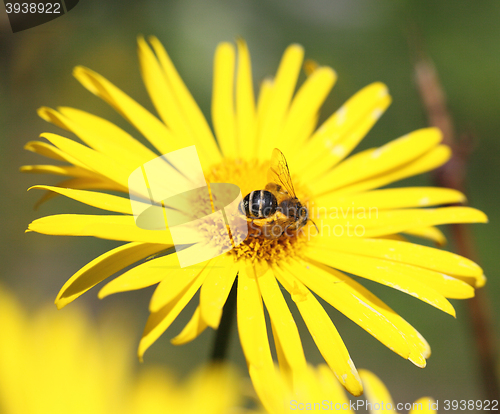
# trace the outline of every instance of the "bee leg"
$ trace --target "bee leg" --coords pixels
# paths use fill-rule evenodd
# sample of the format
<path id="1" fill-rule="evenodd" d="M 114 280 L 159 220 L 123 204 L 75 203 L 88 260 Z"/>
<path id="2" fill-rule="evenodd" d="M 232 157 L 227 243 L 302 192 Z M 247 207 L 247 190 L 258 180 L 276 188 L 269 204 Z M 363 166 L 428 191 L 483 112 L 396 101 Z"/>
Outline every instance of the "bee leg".
<path id="1" fill-rule="evenodd" d="M 269 240 L 273 240 L 278 238 L 283 234 L 283 230 L 281 226 L 278 225 L 278 221 L 277 220 L 273 220 L 269 222 L 264 226 L 263 227 L 263 234 L 265 238 Z"/>
<path id="2" fill-rule="evenodd" d="M 296 230 L 295 226 L 294 226 L 291 224 L 286 227 L 282 234 L 286 234 L 286 236 L 291 237 L 295 231 Z"/>

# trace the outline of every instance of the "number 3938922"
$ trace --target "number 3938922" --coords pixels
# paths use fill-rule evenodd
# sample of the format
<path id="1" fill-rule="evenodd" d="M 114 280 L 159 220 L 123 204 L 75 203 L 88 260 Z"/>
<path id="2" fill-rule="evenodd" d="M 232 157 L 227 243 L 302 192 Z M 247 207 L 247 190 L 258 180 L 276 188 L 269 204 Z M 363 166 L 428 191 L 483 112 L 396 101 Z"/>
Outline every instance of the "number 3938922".
<path id="1" fill-rule="evenodd" d="M 7 13 L 10 14 L 14 13 L 17 14 L 59 14 L 63 13 L 60 3 L 41 2 L 39 3 L 19 3 L 5 3 Z"/>

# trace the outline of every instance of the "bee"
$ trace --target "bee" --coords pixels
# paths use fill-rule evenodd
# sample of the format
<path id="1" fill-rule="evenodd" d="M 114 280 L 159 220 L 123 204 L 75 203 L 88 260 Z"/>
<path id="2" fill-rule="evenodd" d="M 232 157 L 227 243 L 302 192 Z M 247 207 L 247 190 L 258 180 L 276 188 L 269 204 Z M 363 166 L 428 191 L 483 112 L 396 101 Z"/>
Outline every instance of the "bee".
<path id="1" fill-rule="evenodd" d="M 246 215 L 247 219 L 260 228 L 262 233 L 266 239 L 272 240 L 277 238 L 284 234 L 290 236 L 305 225 L 310 219 L 308 209 L 300 202 L 295 193 L 286 159 L 283 154 L 279 149 L 275 148 L 272 154 L 270 166 L 267 177 L 269 182 L 263 190 L 256 190 L 251 192 L 245 196 L 240 207 L 240 211 Z"/>

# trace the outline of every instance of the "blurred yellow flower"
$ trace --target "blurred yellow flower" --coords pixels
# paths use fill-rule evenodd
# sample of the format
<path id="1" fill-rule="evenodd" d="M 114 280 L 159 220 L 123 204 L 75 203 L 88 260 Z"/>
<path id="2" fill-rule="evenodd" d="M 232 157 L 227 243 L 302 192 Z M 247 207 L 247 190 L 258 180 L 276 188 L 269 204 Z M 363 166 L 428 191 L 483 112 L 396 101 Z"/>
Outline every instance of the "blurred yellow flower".
<path id="1" fill-rule="evenodd" d="M 394 412 L 409 412 L 409 414 L 424 413 L 435 413 L 437 405 L 433 398 L 423 397 L 414 402 L 395 402 L 384 384 L 376 375 L 369 371 L 360 369 L 359 374 L 365 390 L 363 397 L 356 399 L 349 399 L 344 390 L 336 379 L 330 368 L 323 364 L 316 367 L 308 366 L 302 376 L 295 382 L 285 374 L 278 374 L 279 379 L 271 388 L 267 382 L 254 381 L 257 392 L 268 412 L 274 414 L 282 413 L 319 411 L 338 412 L 352 414 L 358 411 L 371 413 Z"/>
<path id="2" fill-rule="evenodd" d="M 134 414 L 163 414 L 167 413 L 178 414 L 231 414 L 245 411 L 240 406 L 243 400 L 243 396 L 241 388 L 241 379 L 229 365 L 209 365 L 199 369 L 185 381 L 181 382 L 175 377 L 159 367 L 146 369 L 142 371 L 137 380 L 131 393 L 127 398 L 127 413 Z"/>
<path id="3" fill-rule="evenodd" d="M 130 341 L 123 335 L 103 332 L 103 337 L 91 323 L 77 306 L 62 314 L 51 307 L 43 309 L 31 316 L 21 306 L 15 297 L 0 287 L 0 376 L 0 410 L 1 414 L 70 413 L 112 413 L 118 407 L 125 408 L 122 401 L 126 393 L 131 375 L 131 365 L 127 353 L 130 349 Z"/>
<path id="4" fill-rule="evenodd" d="M 361 380 L 342 339 L 314 292 L 396 353 L 423 368 L 431 352 L 428 343 L 409 323 L 346 273 L 374 281 L 406 293 L 454 316 L 455 312 L 447 298 L 463 299 L 473 297 L 475 288 L 486 283 L 481 268 L 466 258 L 444 251 L 407 242 L 405 234 L 444 243 L 444 235 L 434 226 L 449 223 L 486 222 L 486 215 L 469 207 L 422 208 L 465 201 L 463 194 L 449 189 L 423 187 L 380 189 L 376 188 L 437 168 L 449 159 L 451 149 L 441 144 L 441 133 L 435 128 L 420 129 L 376 149 L 368 149 L 347 158 L 392 101 L 385 85 L 376 82 L 359 91 L 317 129 L 318 111 L 338 76 L 331 68 L 308 65 L 309 78 L 295 91 L 304 53 L 300 45 L 291 45 L 284 53 L 275 78 L 265 80 L 255 101 L 249 52 L 244 41 L 237 42 L 238 60 L 234 45 L 221 43 L 215 53 L 212 107 L 212 123 L 216 138 L 158 39 L 152 37 L 149 44 L 139 38 L 139 59 L 145 85 L 160 118 L 156 117 L 99 74 L 79 66 L 73 71 L 76 78 L 90 91 L 107 102 L 142 134 L 157 151 L 152 151 L 122 129 L 100 117 L 74 108 L 39 109 L 40 117 L 76 135 L 85 145 L 50 132 L 41 135 L 51 143 L 36 141 L 28 143 L 26 149 L 67 164 L 24 166 L 24 172 L 57 174 L 72 177 L 55 186 L 38 186 L 34 188 L 50 190 L 41 201 L 59 194 L 115 214 L 107 215 L 54 215 L 34 220 L 27 230 L 52 235 L 92 236 L 129 242 L 100 256 L 73 275 L 59 292 L 55 302 L 60 309 L 103 280 L 128 267 L 136 265 L 100 289 L 99 297 L 158 284 L 150 303 L 150 314 L 139 347 L 139 357 L 161 336 L 199 289 L 201 301 L 190 322 L 172 342 L 179 345 L 195 338 L 209 326 L 217 330 L 225 303 L 237 276 L 237 316 L 240 339 L 251 375 L 272 379 L 274 370 L 264 314 L 264 304 L 269 314 L 280 364 L 298 374 L 307 366 L 297 327 L 284 297 L 281 286 L 290 294 L 318 347 L 337 378 L 354 396 L 362 393 Z M 265 188 L 271 150 L 277 146 L 286 155 L 297 195 L 319 227 L 318 236 L 312 222 L 292 234 L 269 240 L 262 236 L 249 238 L 229 252 L 197 266 L 180 269 L 169 232 L 148 230 L 137 227 L 128 198 L 90 190 L 109 190 L 127 193 L 130 173 L 157 156 L 195 144 L 208 182 L 236 183 L 244 194 Z M 217 231 L 210 231 L 207 242 L 219 240 Z"/>
<path id="5" fill-rule="evenodd" d="M 201 413 L 220 414 L 232 412 L 241 400 L 240 379 L 232 368 L 220 365 L 203 367 L 182 384 L 170 373 L 159 367 L 144 368 L 138 375 L 132 369 L 128 352 L 131 348 L 125 333 L 109 327 L 105 330 L 100 330 L 92 323 L 81 309 L 73 308 L 61 313 L 51 308 L 41 309 L 31 317 L 14 297 L 0 286 L 0 407 L 0 414 L 119 414 L 197 414 Z"/>

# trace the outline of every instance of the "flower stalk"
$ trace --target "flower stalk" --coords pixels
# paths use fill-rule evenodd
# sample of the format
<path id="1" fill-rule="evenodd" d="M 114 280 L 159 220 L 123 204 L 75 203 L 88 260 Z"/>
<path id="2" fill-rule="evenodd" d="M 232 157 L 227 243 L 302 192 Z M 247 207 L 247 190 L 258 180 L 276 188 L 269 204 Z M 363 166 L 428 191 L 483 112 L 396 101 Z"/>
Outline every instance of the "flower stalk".
<path id="1" fill-rule="evenodd" d="M 415 71 L 418 89 L 431 126 L 437 126 L 443 133 L 443 143 L 449 146 L 452 150 L 452 156 L 450 160 L 436 171 L 434 177 L 437 185 L 457 190 L 465 194 L 465 182 L 468 157 L 471 151 L 471 141 L 466 137 L 457 141 L 453 120 L 446 103 L 446 98 L 435 67 L 430 59 L 425 56 L 415 62 Z M 489 298 L 484 288 L 476 290 L 475 296 L 467 300 L 467 307 L 474 335 L 480 366 L 485 396 L 489 400 L 500 400 L 500 388 L 498 374 L 496 370 L 498 364 L 493 323 Z M 451 224 L 451 232 L 456 246 L 457 254 L 476 261 L 476 256 L 473 239 L 469 228 L 464 224 Z"/>
<path id="2" fill-rule="evenodd" d="M 212 352 L 211 359 L 212 362 L 219 362 L 227 359 L 228 348 L 232 331 L 232 327 L 236 311 L 237 299 L 237 276 L 232 286 L 230 293 L 224 306 L 219 326 L 215 333 L 215 339 Z"/>

